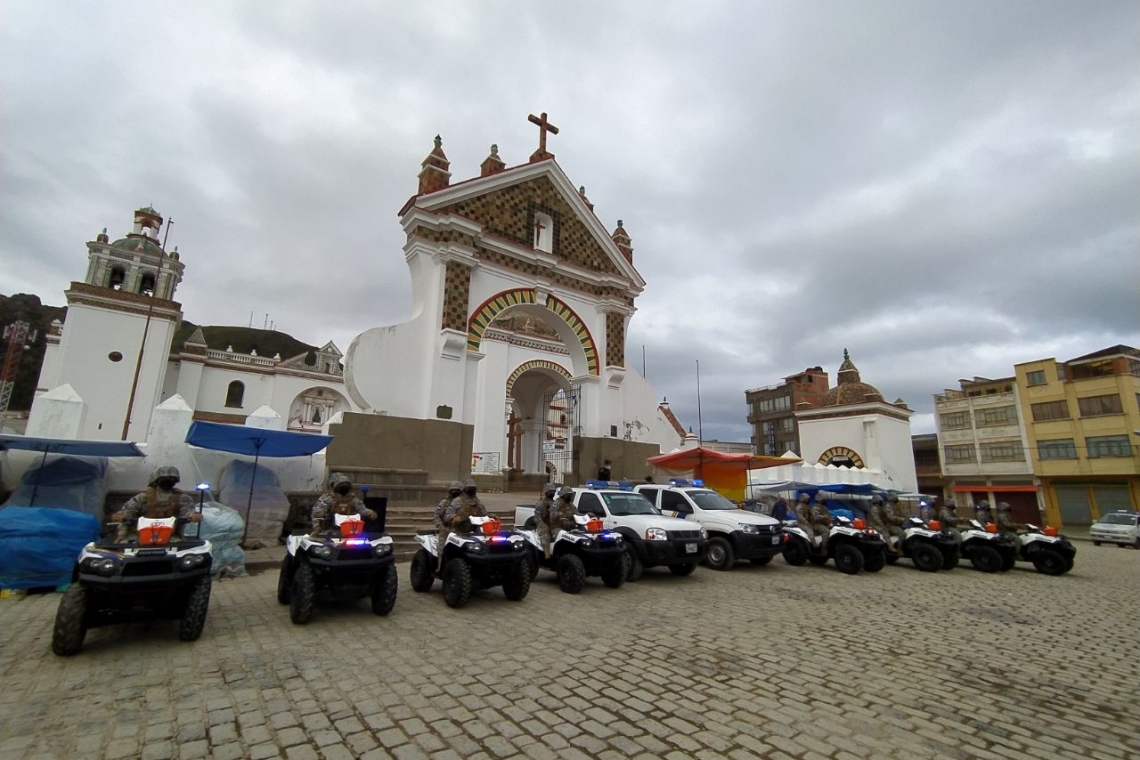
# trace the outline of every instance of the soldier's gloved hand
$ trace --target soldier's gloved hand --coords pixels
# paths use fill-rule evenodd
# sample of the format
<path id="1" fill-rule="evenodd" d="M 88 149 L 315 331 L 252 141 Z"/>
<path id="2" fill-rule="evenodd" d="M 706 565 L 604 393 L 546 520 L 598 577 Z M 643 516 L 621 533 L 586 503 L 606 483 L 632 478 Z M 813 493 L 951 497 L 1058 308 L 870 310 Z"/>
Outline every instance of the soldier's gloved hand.
<path id="1" fill-rule="evenodd" d="M 374 520 L 378 518 L 378 514 L 373 510 L 367 509 L 363 512 L 366 518 Z"/>
<path id="2" fill-rule="evenodd" d="M 121 511 L 113 512 L 108 519 L 108 522 L 115 523 L 121 523 L 124 517 L 124 513 Z"/>
<path id="3" fill-rule="evenodd" d="M 198 512 L 194 512 L 189 515 L 188 521 L 196 523 L 201 522 L 202 518 L 202 514 Z"/>

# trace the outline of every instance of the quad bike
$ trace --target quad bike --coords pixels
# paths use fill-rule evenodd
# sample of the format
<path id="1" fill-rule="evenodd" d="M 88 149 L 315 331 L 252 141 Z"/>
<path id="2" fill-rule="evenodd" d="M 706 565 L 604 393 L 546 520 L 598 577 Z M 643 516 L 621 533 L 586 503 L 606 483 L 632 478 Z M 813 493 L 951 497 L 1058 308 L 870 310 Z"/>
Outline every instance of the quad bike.
<path id="1" fill-rule="evenodd" d="M 1019 544 L 1016 559 L 1032 563 L 1036 571 L 1048 575 L 1062 575 L 1072 569 L 1076 552 L 1075 547 L 1066 537 L 1059 535 L 1055 527 L 1041 527 L 1031 524 L 1026 524 L 1024 533 L 1019 536 Z"/>
<path id="2" fill-rule="evenodd" d="M 290 618 L 294 624 L 308 624 L 318 601 L 354 601 L 363 597 L 370 597 L 373 614 L 387 616 L 396 602 L 398 578 L 394 560 L 392 539 L 386 535 L 371 538 L 363 534 L 364 523 L 357 515 L 334 515 L 335 528 L 329 530 L 319 524 L 311 534 L 289 536 L 280 570 L 277 591 L 278 603 L 290 605 Z"/>
<path id="3" fill-rule="evenodd" d="M 918 570 L 925 572 L 935 572 L 941 569 L 953 569 L 958 563 L 960 555 L 957 538 L 942 531 L 940 522 L 934 519 L 928 524 L 916 517 L 910 517 L 904 521 L 901 535 L 892 548 L 888 542 L 887 562 L 892 565 L 901 557 L 910 558 Z"/>
<path id="4" fill-rule="evenodd" d="M 526 530 L 520 531 L 529 545 L 532 580 L 539 567 L 555 571 L 562 592 L 576 594 L 584 588 L 587 577 L 600 576 L 607 587 L 617 589 L 624 584 L 628 560 L 622 537 L 618 532 L 602 530 L 602 520 L 578 514 L 574 516 L 576 527 L 572 530 L 558 530 L 552 540 L 550 557 L 544 557 L 540 540 L 536 530 Z"/>
<path id="5" fill-rule="evenodd" d="M 528 594 L 533 574 L 527 540 L 517 531 L 504 531 L 499 520 L 492 517 L 470 517 L 473 533 L 450 533 L 440 547 L 435 532 L 422 532 L 414 537 L 421 547 L 413 557 L 411 565 L 411 582 L 413 590 L 421 593 L 430 591 L 436 577 L 442 580 L 445 601 L 449 607 L 460 608 L 466 605 L 473 591 L 501 585 L 505 597 L 511 601 L 521 601 Z"/>
<path id="6" fill-rule="evenodd" d="M 1010 538 L 999 533 L 996 524 L 988 523 L 984 524 L 977 520 L 971 519 L 960 533 L 960 555 L 971 562 L 974 568 L 989 573 L 1009 570 L 1014 566 L 1017 550 L 1016 543 Z"/>
<path id="7" fill-rule="evenodd" d="M 833 520 L 825 550 L 821 551 L 819 543 L 811 540 L 805 531 L 793 521 L 785 522 L 783 555 L 786 562 L 794 566 L 799 566 L 809 561 L 813 564 L 821 566 L 832 558 L 837 569 L 846 574 L 856 574 L 863 570 L 879 572 L 885 564 L 885 543 L 878 531 L 867 528 L 863 520 L 837 516 Z"/>
<path id="8" fill-rule="evenodd" d="M 61 598 L 54 623 L 51 648 L 56 655 L 69 656 L 80 652 L 88 628 L 131 621 L 148 621 L 158 619 L 179 619 L 178 636 L 183 641 L 197 641 L 204 627 L 211 591 L 211 543 L 198 538 L 181 538 L 175 534 L 185 521 L 175 517 L 156 519 L 139 517 L 137 527 L 137 538 L 128 542 L 100 541 L 87 544 L 81 551 L 72 575 L 72 582 Z"/>

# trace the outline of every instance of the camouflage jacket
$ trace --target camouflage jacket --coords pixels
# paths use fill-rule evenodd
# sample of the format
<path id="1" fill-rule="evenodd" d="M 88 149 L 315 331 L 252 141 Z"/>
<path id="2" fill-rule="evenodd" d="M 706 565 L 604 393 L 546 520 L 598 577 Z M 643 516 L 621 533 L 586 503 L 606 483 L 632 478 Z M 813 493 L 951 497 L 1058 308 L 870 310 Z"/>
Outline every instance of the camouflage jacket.
<path id="1" fill-rule="evenodd" d="M 555 507 L 555 499 L 542 497 L 536 504 L 534 516 L 536 525 L 540 530 L 549 528 L 550 515 Z"/>
<path id="2" fill-rule="evenodd" d="M 147 517 L 151 519 L 160 519 L 172 517 L 188 518 L 194 513 L 196 506 L 195 500 L 189 495 L 176 490 L 164 493 L 153 486 L 131 498 L 122 508 L 122 518 L 118 532 L 120 538 L 135 531 L 139 517 Z"/>
<path id="3" fill-rule="evenodd" d="M 956 511 L 944 506 L 940 511 L 937 518 L 942 522 L 943 528 L 953 529 L 958 527 L 961 519 L 957 516 Z"/>
<path id="4" fill-rule="evenodd" d="M 811 506 L 810 513 L 810 520 L 813 526 L 826 530 L 830 529 L 832 522 L 832 515 L 826 506 L 817 503 Z"/>
<path id="5" fill-rule="evenodd" d="M 487 511 L 485 506 L 477 496 L 469 497 L 465 494 L 461 494 L 451 502 L 444 515 L 443 522 L 455 532 L 471 532 L 472 528 L 469 518 L 479 516 L 487 516 Z"/>
<path id="6" fill-rule="evenodd" d="M 576 527 L 575 517 L 577 510 L 572 502 L 568 502 L 563 499 L 557 499 L 551 507 L 548 520 L 552 536 L 559 530 L 572 530 Z"/>
<path id="7" fill-rule="evenodd" d="M 357 515 L 363 519 L 366 508 L 362 501 L 352 493 L 342 496 L 334 492 L 328 491 L 323 494 L 314 505 L 311 511 L 311 516 L 314 527 L 327 521 L 331 521 L 331 515 Z"/>
<path id="8" fill-rule="evenodd" d="M 449 498 L 443 498 L 436 506 L 434 510 L 434 517 L 433 519 L 435 531 L 440 531 L 443 527 L 443 520 L 447 510 L 453 500 Z"/>

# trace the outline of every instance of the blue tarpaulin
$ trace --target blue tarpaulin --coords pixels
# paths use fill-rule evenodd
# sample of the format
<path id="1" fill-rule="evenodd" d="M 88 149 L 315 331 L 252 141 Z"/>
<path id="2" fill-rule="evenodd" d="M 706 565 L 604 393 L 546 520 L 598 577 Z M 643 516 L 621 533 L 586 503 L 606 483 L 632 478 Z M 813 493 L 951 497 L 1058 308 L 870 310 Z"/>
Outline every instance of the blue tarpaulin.
<path id="1" fill-rule="evenodd" d="M 192 424 L 185 439 L 188 444 L 202 448 L 258 457 L 288 457 L 312 455 L 328 446 L 332 440 L 332 436 L 262 429 L 250 427 L 198 421 Z"/>
<path id="2" fill-rule="evenodd" d="M 146 456 L 135 443 L 123 441 L 105 441 L 52 439 L 9 434 L 0 434 L 0 449 L 26 450 L 44 453 L 55 453 L 76 456 L 108 457 L 123 456 Z"/>
<path id="3" fill-rule="evenodd" d="M 97 539 L 101 530 L 100 522 L 93 516 L 66 509 L 21 507 L 11 506 L 0 510 L 0 588 L 21 589 L 41 587 L 56 587 L 69 583 L 78 554 L 85 545 Z"/>

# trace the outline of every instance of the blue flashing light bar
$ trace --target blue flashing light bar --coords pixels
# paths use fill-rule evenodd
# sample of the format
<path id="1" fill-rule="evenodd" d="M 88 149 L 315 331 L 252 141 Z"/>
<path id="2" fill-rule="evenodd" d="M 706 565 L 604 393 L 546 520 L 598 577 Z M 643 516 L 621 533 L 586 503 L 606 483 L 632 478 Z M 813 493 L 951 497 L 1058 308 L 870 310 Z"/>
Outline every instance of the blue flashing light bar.
<path id="1" fill-rule="evenodd" d="M 586 482 L 586 488 L 593 490 L 598 490 L 603 489 L 614 490 L 633 491 L 633 484 L 627 481 L 623 481 L 619 482 L 615 481 L 590 480 Z"/>

